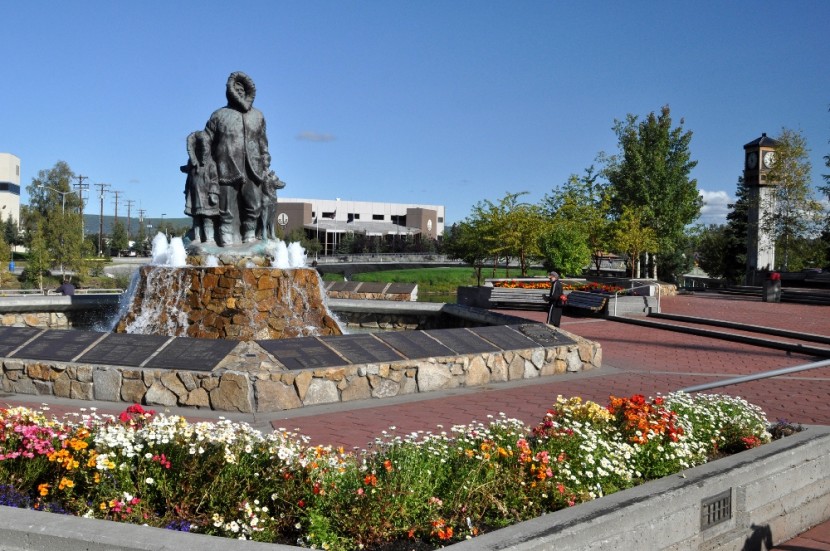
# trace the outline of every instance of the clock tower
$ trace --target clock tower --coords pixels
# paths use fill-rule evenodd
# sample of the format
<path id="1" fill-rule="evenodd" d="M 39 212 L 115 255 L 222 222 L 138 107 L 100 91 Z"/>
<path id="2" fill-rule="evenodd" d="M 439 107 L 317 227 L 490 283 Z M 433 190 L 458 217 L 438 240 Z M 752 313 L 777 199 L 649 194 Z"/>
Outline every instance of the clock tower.
<path id="1" fill-rule="evenodd" d="M 774 205 L 773 187 L 777 184 L 769 179 L 769 172 L 775 161 L 775 151 L 779 143 L 763 133 L 760 138 L 744 145 L 745 157 L 744 182 L 747 188 L 749 205 L 748 212 L 746 285 L 760 285 L 768 273 L 774 269 L 775 257 L 775 244 L 768 228 L 764 228 L 764 222 L 771 216 Z"/>

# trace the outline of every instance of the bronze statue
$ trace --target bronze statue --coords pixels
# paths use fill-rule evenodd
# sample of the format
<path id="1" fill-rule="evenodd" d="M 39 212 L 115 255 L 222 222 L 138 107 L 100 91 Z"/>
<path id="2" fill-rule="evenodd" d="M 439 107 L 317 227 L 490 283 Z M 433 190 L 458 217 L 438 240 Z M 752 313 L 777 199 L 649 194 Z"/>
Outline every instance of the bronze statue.
<path id="1" fill-rule="evenodd" d="M 272 216 L 276 209 L 272 206 L 263 214 L 263 202 L 276 200 L 275 190 L 285 186 L 270 169 L 271 157 L 268 148 L 265 120 L 262 113 L 252 106 L 256 93 L 255 85 L 249 76 L 241 72 L 234 72 L 229 77 L 226 86 L 227 106 L 218 109 L 210 116 L 203 133 L 195 133 L 194 142 L 208 145 L 208 156 L 215 167 L 218 196 L 216 206 L 218 212 L 214 215 L 209 183 L 208 188 L 207 204 L 200 203 L 200 207 L 208 209 L 204 212 L 195 210 L 192 201 L 186 208 L 186 214 L 194 217 L 194 228 L 199 227 L 203 237 L 194 231 L 193 241 L 198 241 L 200 236 L 207 243 L 214 232 L 208 231 L 214 219 L 218 219 L 218 230 L 216 236 L 220 245 L 226 246 L 242 242 L 248 243 L 272 237 L 273 221 L 265 220 L 262 216 Z M 197 165 L 190 154 L 189 182 L 192 169 L 198 173 Z M 186 193 L 193 191 L 192 186 L 187 188 Z"/>
<path id="2" fill-rule="evenodd" d="M 187 139 L 188 163 L 179 169 L 188 175 L 185 187 L 185 214 L 193 218 L 193 224 L 190 235 L 191 241 L 209 243 L 215 242 L 215 226 L 214 221 L 218 219 L 219 211 L 219 189 L 216 165 L 210 154 L 210 145 L 206 132 L 198 131 L 190 134 Z"/>

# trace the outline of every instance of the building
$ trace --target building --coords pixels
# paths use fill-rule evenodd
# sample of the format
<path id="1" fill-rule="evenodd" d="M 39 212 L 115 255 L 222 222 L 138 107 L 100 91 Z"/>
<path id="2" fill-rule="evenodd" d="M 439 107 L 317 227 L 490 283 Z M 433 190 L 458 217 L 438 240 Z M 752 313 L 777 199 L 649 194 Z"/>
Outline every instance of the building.
<path id="1" fill-rule="evenodd" d="M 343 200 L 338 199 L 332 200 L 285 198 L 278 198 L 277 221 L 285 234 L 301 229 L 311 238 L 317 238 L 323 247 L 323 254 L 332 254 L 337 248 L 344 235 L 351 233 L 382 237 L 389 241 L 411 237 L 436 240 L 444 235 L 445 208 L 437 205 L 384 203 Z"/>
<path id="2" fill-rule="evenodd" d="M 19 224 L 20 214 L 20 159 L 14 155 L 7 153 L 0 153 L 0 221 L 5 222 L 10 216 Z"/>

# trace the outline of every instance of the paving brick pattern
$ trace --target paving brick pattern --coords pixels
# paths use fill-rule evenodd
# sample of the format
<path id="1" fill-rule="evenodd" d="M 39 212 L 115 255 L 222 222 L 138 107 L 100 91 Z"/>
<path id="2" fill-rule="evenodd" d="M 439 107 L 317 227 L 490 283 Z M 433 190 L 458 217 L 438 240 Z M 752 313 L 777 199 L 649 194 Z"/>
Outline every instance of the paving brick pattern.
<path id="1" fill-rule="evenodd" d="M 603 367 L 592 371 L 541 379 L 536 379 L 383 400 L 330 405 L 265 415 L 229 417 L 250 421 L 256 426 L 295 429 L 311 438 L 312 443 L 339 445 L 349 448 L 369 447 L 384 430 L 394 434 L 448 430 L 453 425 L 485 420 L 500 413 L 531 423 L 539 421 L 558 395 L 579 396 L 605 404 L 610 395 L 626 396 L 637 393 L 652 396 L 711 381 L 809 363 L 820 359 L 803 355 L 598 319 L 564 316 L 562 328 L 599 343 L 603 346 Z M 662 310 L 667 313 L 696 316 L 826 335 L 830 335 L 830 306 L 762 303 L 757 299 L 704 293 L 663 298 Z M 740 396 L 762 407 L 770 420 L 785 419 L 795 422 L 830 425 L 830 366 L 805 372 L 755 381 L 708 391 Z M 830 522 L 776 548 L 781 551 L 799 549 L 830 550 Z M 30 405 L 45 401 L 31 397 L 0 396 L 0 403 Z M 91 404 L 87 402 L 52 403 L 54 414 Z M 500 311 L 544 322 L 545 312 Z M 116 403 L 95 403 L 103 413 L 122 410 Z M 192 420 L 210 418 L 214 413 L 201 411 L 188 417 Z"/>

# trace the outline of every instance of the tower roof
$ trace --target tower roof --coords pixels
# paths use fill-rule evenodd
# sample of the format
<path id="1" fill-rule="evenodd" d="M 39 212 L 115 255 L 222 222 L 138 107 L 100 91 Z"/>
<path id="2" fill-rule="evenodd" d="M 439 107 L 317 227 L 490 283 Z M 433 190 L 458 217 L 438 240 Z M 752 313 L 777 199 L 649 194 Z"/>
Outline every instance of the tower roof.
<path id="1" fill-rule="evenodd" d="M 747 149 L 759 147 L 763 146 L 770 147 L 776 147 L 780 144 L 778 141 L 772 138 L 768 137 L 766 133 L 762 133 L 761 137 L 758 138 L 744 145 L 744 148 Z"/>

